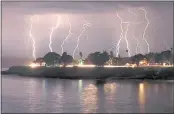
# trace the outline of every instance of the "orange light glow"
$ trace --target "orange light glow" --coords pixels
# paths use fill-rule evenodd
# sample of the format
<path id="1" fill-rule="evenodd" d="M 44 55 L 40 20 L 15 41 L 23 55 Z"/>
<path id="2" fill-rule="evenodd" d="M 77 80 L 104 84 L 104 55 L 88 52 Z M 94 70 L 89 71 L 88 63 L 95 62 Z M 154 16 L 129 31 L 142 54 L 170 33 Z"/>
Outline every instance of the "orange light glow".
<path id="1" fill-rule="evenodd" d="M 140 83 L 139 86 L 139 100 L 141 113 L 145 112 L 144 111 L 145 97 L 144 84 L 145 83 Z"/>
<path id="2" fill-rule="evenodd" d="M 40 66 L 40 65 L 33 63 L 32 62 L 29 66 L 32 68 L 35 68 Z"/>
<path id="3" fill-rule="evenodd" d="M 165 64 L 167 63 L 163 63 L 163 66 L 167 65 Z"/>

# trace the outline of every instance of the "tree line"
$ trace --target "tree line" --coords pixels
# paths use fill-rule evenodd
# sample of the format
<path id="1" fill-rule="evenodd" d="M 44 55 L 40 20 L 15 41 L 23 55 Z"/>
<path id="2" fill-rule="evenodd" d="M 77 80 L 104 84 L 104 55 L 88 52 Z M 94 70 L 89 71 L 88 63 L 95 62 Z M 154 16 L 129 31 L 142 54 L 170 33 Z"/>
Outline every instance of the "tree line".
<path id="1" fill-rule="evenodd" d="M 137 54 L 131 57 L 121 57 L 120 55 L 117 57 L 116 58 L 111 50 L 109 53 L 107 51 L 99 52 L 90 53 L 83 61 L 86 64 L 93 64 L 97 66 L 102 66 L 106 64 L 115 65 L 124 65 L 127 63 L 135 64 L 139 65 L 139 61 L 144 60 L 144 59 L 149 63 L 162 63 L 164 62 L 168 64 L 172 64 L 173 62 L 173 49 L 171 48 L 170 50 L 166 50 L 161 52 L 155 53 L 151 52 L 147 54 Z M 33 62 L 36 63 L 42 64 L 43 62 L 47 63 L 44 65 L 48 66 L 52 65 L 53 66 L 60 65 L 66 66 L 69 64 L 75 64 L 79 63 L 75 60 L 74 60 L 72 56 L 67 54 L 67 52 L 65 52 L 61 55 L 60 55 L 55 52 L 49 52 L 43 57 L 38 58 Z M 80 52 L 79 54 L 81 61 L 83 57 L 83 56 L 82 52 Z"/>

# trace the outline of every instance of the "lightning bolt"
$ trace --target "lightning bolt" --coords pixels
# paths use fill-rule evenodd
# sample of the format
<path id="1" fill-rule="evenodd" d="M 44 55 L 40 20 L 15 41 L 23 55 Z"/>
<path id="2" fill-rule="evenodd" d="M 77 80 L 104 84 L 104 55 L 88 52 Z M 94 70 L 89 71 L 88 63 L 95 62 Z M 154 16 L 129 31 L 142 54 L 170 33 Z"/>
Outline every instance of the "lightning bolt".
<path id="1" fill-rule="evenodd" d="M 127 38 L 127 34 L 129 27 L 130 24 L 128 23 L 126 28 L 125 35 L 125 40 L 127 44 L 128 56 L 131 57 L 129 46 L 129 44 Z"/>
<path id="2" fill-rule="evenodd" d="M 33 49 L 32 54 L 34 60 L 36 60 L 36 54 L 34 53 L 36 53 L 35 40 L 35 39 L 32 34 L 33 22 L 33 17 L 30 18 L 31 22 L 30 28 L 29 35 L 32 41 L 32 45 Z"/>
<path id="3" fill-rule="evenodd" d="M 147 11 L 143 8 L 138 8 L 143 11 L 144 11 L 145 15 L 145 18 L 147 22 L 147 24 L 144 30 L 143 35 L 143 39 L 146 43 L 148 50 L 148 54 L 150 51 L 149 44 L 145 38 L 146 31 L 149 24 L 149 21 L 147 17 Z"/>
<path id="4" fill-rule="evenodd" d="M 88 27 L 92 25 L 92 24 L 87 22 L 83 17 L 82 15 L 83 22 L 85 22 L 83 25 L 82 31 L 81 32 L 77 39 L 77 44 L 73 52 L 73 59 L 75 57 L 75 53 L 78 48 L 78 52 L 79 50 L 79 44 L 80 38 L 84 32 L 85 30 L 85 26 L 89 26 Z"/>
<path id="5" fill-rule="evenodd" d="M 58 15 L 57 18 L 57 22 L 56 26 L 51 28 L 50 36 L 49 39 L 50 39 L 49 42 L 49 48 L 52 53 L 52 46 L 51 48 L 52 40 L 52 35 L 55 29 L 56 30 L 58 28 L 59 24 L 60 17 Z"/>
<path id="6" fill-rule="evenodd" d="M 135 37 L 134 33 L 133 36 L 137 43 L 136 46 L 136 54 L 138 54 L 138 47 L 140 47 L 139 44 L 139 40 Z"/>
<path id="7" fill-rule="evenodd" d="M 105 50 L 109 50 L 107 51 L 114 49 L 115 47 L 116 42 L 112 42 L 113 45 L 115 45 Z"/>
<path id="8" fill-rule="evenodd" d="M 124 38 L 126 42 L 127 46 L 128 54 L 129 58 L 131 56 L 130 52 L 129 45 L 127 38 L 127 34 L 129 25 L 131 23 L 127 22 L 123 22 L 122 18 L 118 15 L 118 14 L 117 12 L 117 17 L 121 20 L 120 27 L 121 27 L 121 31 L 120 38 L 116 46 L 116 57 L 118 57 L 120 45 L 121 40 Z M 126 31 L 125 30 L 125 35 L 123 36 L 124 31 L 123 30 L 123 26 L 121 25 L 126 24 L 127 24 Z"/>
<path id="9" fill-rule="evenodd" d="M 121 21 L 120 25 L 121 31 L 120 38 L 116 46 L 116 50 L 115 54 L 116 52 L 116 57 L 118 57 L 120 45 L 120 43 L 123 37 L 123 31 L 122 24 L 122 20 L 119 16 L 117 12 L 117 16 Z"/>
<path id="10" fill-rule="evenodd" d="M 137 42 L 136 45 L 136 54 L 138 54 L 138 46 L 141 53 L 141 49 L 139 41 L 135 36 L 133 32 L 132 36 L 133 36 L 135 41 Z M 131 8 L 129 8 L 128 11 L 129 12 L 135 16 L 137 17 L 137 14 L 131 11 Z M 142 22 L 134 23 L 130 22 L 132 23 L 130 24 L 140 24 Z"/>
<path id="11" fill-rule="evenodd" d="M 65 40 L 66 42 L 71 34 L 72 34 L 71 29 L 71 24 L 69 19 L 69 15 L 68 17 L 68 21 L 70 29 L 69 27 L 69 33 L 63 41 L 61 45 L 62 51 L 62 55 L 64 51 L 63 46 L 65 42 Z"/>

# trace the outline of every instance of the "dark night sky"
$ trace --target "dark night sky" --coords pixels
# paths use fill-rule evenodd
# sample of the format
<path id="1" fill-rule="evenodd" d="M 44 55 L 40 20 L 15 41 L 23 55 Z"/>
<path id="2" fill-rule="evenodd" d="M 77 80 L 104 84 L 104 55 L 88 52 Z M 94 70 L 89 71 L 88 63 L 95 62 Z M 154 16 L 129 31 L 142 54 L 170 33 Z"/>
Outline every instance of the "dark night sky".
<path id="1" fill-rule="evenodd" d="M 147 11 L 147 16 L 150 23 L 147 29 L 145 37 L 149 43 L 151 52 L 158 52 L 163 50 L 167 47 L 173 47 L 173 2 L 3 2 L 2 7 L 2 56 L 19 57 L 23 57 L 32 58 L 32 42 L 29 36 L 30 24 L 30 17 L 35 14 L 34 20 L 32 33 L 36 40 L 36 57 L 42 56 L 46 54 L 49 50 L 49 40 L 50 28 L 56 24 L 56 15 L 60 15 L 60 24 L 59 28 L 54 31 L 52 39 L 53 40 L 52 47 L 55 52 L 61 54 L 61 44 L 63 40 L 68 34 L 69 27 L 68 20 L 68 15 L 72 26 L 72 34 L 69 38 L 68 42 L 64 46 L 64 50 L 72 55 L 74 49 L 76 45 L 77 38 L 80 33 L 82 29 L 83 24 L 82 15 L 85 20 L 93 25 L 90 27 L 86 27 L 86 30 L 80 39 L 79 49 L 83 52 L 84 56 L 92 52 L 98 51 L 102 51 L 108 49 L 113 46 L 113 42 L 118 41 L 120 37 L 121 32 L 120 25 L 120 21 L 116 14 L 117 13 L 122 17 L 123 21 L 131 21 L 135 22 L 144 21 L 137 25 L 130 25 L 127 37 L 132 56 L 135 54 L 136 43 L 132 36 L 133 32 L 141 44 L 141 48 L 143 53 L 147 53 L 147 47 L 145 43 L 142 39 L 143 31 L 146 25 L 146 21 L 144 18 L 144 12 L 138 8 L 143 6 Z M 126 44 L 124 38 L 120 44 L 120 56 L 127 56 L 126 49 Z M 136 12 L 137 16 L 128 12 L 129 7 L 135 14 Z"/>

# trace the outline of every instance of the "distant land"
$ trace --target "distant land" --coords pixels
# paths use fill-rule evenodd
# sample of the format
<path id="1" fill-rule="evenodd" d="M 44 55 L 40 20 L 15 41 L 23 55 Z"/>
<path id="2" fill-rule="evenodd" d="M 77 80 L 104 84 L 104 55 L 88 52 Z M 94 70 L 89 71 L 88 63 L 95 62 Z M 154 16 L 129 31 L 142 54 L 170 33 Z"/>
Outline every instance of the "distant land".
<path id="1" fill-rule="evenodd" d="M 12 66 L 18 66 L 27 64 L 33 60 L 30 58 L 24 58 L 20 57 L 22 58 L 18 57 L 8 57 L 2 56 L 1 60 L 2 59 L 1 63 L 2 61 L 1 66 L 2 64 L 2 68 L 8 68 Z"/>

